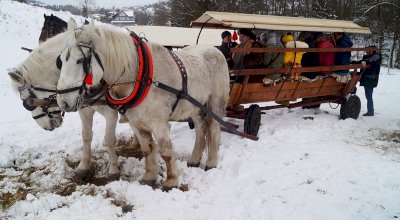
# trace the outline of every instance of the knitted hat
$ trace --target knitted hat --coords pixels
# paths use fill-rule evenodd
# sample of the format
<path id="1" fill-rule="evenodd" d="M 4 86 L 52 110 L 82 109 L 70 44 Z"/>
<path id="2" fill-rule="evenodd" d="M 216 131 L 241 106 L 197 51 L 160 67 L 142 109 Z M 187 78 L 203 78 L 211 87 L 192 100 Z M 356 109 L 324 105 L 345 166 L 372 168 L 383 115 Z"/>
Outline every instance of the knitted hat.
<path id="1" fill-rule="evenodd" d="M 281 39 L 282 43 L 285 44 L 290 41 L 293 41 L 294 39 L 292 35 L 291 34 L 288 34 L 284 35 Z"/>
<path id="2" fill-rule="evenodd" d="M 231 36 L 231 33 L 228 31 L 224 31 L 223 33 L 222 31 L 221 38 L 223 39 L 227 36 Z"/>

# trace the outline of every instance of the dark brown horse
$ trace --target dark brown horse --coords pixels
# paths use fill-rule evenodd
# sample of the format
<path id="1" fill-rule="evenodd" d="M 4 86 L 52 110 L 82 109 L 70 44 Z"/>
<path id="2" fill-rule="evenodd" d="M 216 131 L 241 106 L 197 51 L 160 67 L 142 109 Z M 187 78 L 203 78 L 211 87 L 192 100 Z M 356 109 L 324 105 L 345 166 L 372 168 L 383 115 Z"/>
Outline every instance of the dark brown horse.
<path id="1" fill-rule="evenodd" d="M 44 14 L 45 21 L 44 22 L 42 29 L 42 31 L 39 38 L 39 43 L 41 43 L 54 36 L 58 34 L 67 30 L 67 22 L 64 21 L 56 16 L 55 17 L 52 13 L 50 16 L 46 16 L 46 14 Z"/>

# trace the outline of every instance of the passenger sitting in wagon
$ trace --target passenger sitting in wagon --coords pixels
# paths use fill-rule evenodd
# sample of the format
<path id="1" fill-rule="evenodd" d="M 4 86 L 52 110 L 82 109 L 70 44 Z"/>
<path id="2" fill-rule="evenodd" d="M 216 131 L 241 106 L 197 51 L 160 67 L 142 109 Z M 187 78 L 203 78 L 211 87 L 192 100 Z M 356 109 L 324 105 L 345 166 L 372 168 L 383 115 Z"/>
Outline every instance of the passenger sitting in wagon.
<path id="1" fill-rule="evenodd" d="M 301 60 L 304 53 L 305 52 L 285 52 L 284 55 L 284 66 L 289 67 L 301 67 Z M 309 48 L 308 44 L 302 41 L 294 40 L 294 37 L 289 33 L 285 35 L 280 39 L 286 48 Z M 290 77 L 296 80 L 300 79 L 299 78 L 299 74 L 301 73 L 294 72 L 294 74 Z"/>
<path id="2" fill-rule="evenodd" d="M 302 57 L 301 62 L 301 66 L 304 67 L 313 67 L 320 66 L 319 58 L 319 54 L 315 52 L 308 52 L 310 53 L 305 53 Z M 309 45 L 309 48 L 317 48 L 317 33 L 307 32 L 301 32 L 299 35 L 298 39 L 299 41 L 303 41 Z M 305 73 L 301 73 L 301 79 L 306 81 L 309 80 L 315 79 L 316 77 L 319 73 L 317 72 L 307 72 Z"/>
<path id="3" fill-rule="evenodd" d="M 229 31 L 225 31 L 221 34 L 222 42 L 222 43 L 218 48 L 223 54 L 224 55 L 230 69 L 231 68 L 234 66 L 234 61 L 233 63 L 232 56 L 230 50 L 230 48 L 233 48 L 237 46 L 238 45 L 236 42 L 232 42 L 232 35 Z"/>
<path id="4" fill-rule="evenodd" d="M 237 52 L 232 54 L 232 58 L 234 62 L 234 69 L 251 68 L 257 68 L 261 66 L 263 62 L 263 54 L 261 53 L 247 52 Z M 251 30 L 245 29 L 241 29 L 239 32 L 239 36 L 240 44 L 235 47 L 238 48 L 260 48 L 261 44 L 256 41 L 256 36 Z"/>
<path id="5" fill-rule="evenodd" d="M 266 52 L 264 55 L 264 59 L 263 63 L 265 68 L 278 68 L 283 67 L 283 53 L 281 52 Z M 283 46 L 279 39 L 278 35 L 274 32 L 265 32 L 260 35 L 260 43 L 261 43 L 263 47 L 272 48 L 282 48 Z M 274 85 L 278 82 L 282 80 L 282 74 L 280 73 L 276 73 L 272 74 L 269 74 L 264 77 L 263 82 L 266 85 Z"/>
<path id="6" fill-rule="evenodd" d="M 353 44 L 350 38 L 344 33 L 333 33 L 333 39 L 335 43 L 335 47 L 338 48 L 350 48 L 354 45 Z M 335 65 L 349 65 L 351 62 L 351 53 L 352 52 L 349 51 L 345 52 L 336 52 L 335 57 Z M 336 72 L 332 75 L 336 78 L 337 82 L 344 83 L 346 83 L 351 80 L 351 77 L 349 73 L 349 70 L 341 70 Z"/>
<path id="7" fill-rule="evenodd" d="M 333 66 L 335 63 L 335 53 L 333 52 L 320 52 L 319 55 L 319 62 L 321 66 Z M 317 35 L 317 47 L 320 48 L 334 48 L 334 44 L 328 39 L 320 32 L 318 32 Z M 321 70 L 320 75 L 325 75 L 330 74 L 333 72 L 331 71 L 322 71 Z"/>

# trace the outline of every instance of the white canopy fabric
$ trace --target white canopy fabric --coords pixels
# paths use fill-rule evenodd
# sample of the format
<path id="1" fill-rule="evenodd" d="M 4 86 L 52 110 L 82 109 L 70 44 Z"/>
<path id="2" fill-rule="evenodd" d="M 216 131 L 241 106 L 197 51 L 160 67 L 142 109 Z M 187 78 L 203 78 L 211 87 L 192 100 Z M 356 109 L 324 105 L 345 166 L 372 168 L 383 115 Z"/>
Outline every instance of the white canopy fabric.
<path id="1" fill-rule="evenodd" d="M 200 28 L 186 28 L 178 27 L 156 26 L 128 26 L 127 28 L 131 31 L 133 31 L 140 36 L 144 37 L 150 42 L 155 42 L 160 44 L 164 46 L 177 47 L 183 47 L 191 45 L 196 45 L 197 38 L 200 31 Z M 201 45 L 219 46 L 222 41 L 221 37 L 221 33 L 226 30 L 216 29 L 203 29 L 199 39 L 198 44 Z"/>
<path id="2" fill-rule="evenodd" d="M 280 16 L 262 15 L 253 14 L 231 13 L 223 12 L 207 11 L 201 16 L 199 18 L 192 22 L 191 26 L 194 27 L 222 28 L 237 29 L 243 28 L 284 31 L 300 31 L 323 32 L 342 32 L 351 33 L 372 34 L 369 28 L 360 26 L 351 21 L 309 18 Z"/>

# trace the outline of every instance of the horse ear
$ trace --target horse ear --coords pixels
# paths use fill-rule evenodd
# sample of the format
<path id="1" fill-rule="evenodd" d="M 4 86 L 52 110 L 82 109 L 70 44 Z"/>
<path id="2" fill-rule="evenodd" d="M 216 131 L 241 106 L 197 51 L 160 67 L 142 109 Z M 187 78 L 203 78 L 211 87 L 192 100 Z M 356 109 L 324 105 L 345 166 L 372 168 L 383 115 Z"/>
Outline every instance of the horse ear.
<path id="1" fill-rule="evenodd" d="M 44 16 L 45 20 L 47 16 L 46 15 L 45 13 Z"/>
<path id="2" fill-rule="evenodd" d="M 94 19 L 92 16 L 91 21 L 92 22 L 90 22 L 92 26 L 94 26 L 94 22 L 95 24 Z"/>
<path id="3" fill-rule="evenodd" d="M 10 77 L 13 82 L 14 83 L 19 87 L 23 86 L 25 84 L 25 80 L 22 75 L 21 75 L 15 71 L 11 70 L 10 69 L 8 73 Z"/>
<path id="4" fill-rule="evenodd" d="M 85 19 L 84 25 L 88 25 L 89 23 L 89 21 Z"/>
<path id="5" fill-rule="evenodd" d="M 68 30 L 73 30 L 77 28 L 77 26 L 76 22 L 73 18 L 70 18 L 69 22 L 68 20 Z"/>

